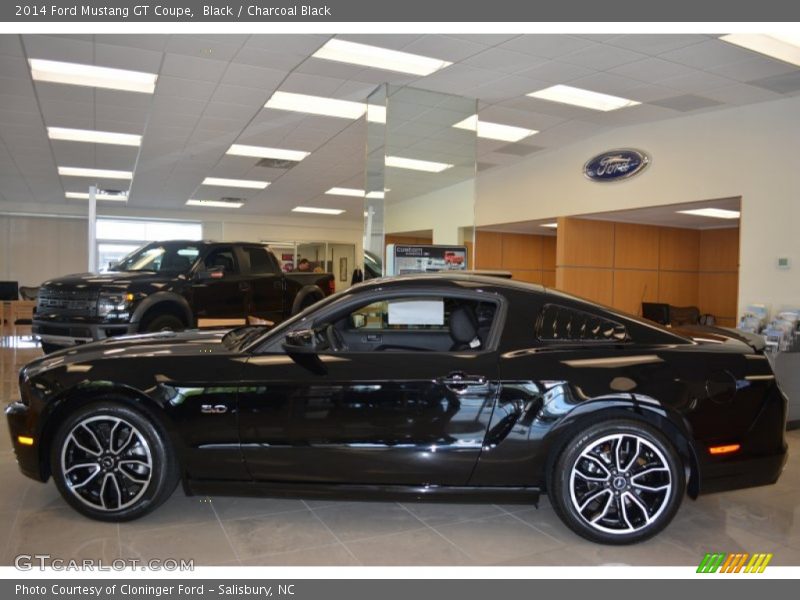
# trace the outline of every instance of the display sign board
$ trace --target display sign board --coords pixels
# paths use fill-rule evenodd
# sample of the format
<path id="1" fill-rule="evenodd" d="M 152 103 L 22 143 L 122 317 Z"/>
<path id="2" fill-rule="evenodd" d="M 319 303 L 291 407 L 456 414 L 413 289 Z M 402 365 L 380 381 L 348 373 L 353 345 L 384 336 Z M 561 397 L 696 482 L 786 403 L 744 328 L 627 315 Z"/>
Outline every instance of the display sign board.
<path id="1" fill-rule="evenodd" d="M 640 172 L 649 164 L 650 160 L 648 156 L 642 152 L 632 149 L 616 149 L 599 154 L 585 163 L 584 168 L 584 175 L 592 181 L 607 182 L 616 181 L 629 178 Z"/>
<path id="2" fill-rule="evenodd" d="M 467 269 L 467 250 L 465 246 L 427 245 L 411 245 L 389 244 L 387 248 L 387 275 L 395 275 L 411 273 L 420 273 L 446 271 L 463 271 Z"/>

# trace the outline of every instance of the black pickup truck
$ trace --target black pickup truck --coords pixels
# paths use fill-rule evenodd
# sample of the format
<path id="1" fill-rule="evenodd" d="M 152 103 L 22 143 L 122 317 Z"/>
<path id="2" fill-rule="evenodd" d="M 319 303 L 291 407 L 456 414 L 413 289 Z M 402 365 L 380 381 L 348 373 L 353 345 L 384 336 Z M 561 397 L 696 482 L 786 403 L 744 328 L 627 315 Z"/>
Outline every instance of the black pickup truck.
<path id="1" fill-rule="evenodd" d="M 170 241 L 149 243 L 123 259 L 108 272 L 77 274 L 46 281 L 40 288 L 33 320 L 33 332 L 41 341 L 45 353 L 74 345 L 132 333 L 178 330 L 210 326 L 236 326 L 247 322 L 266 324 L 279 322 L 334 292 L 335 277 L 328 273 L 283 273 L 276 258 L 266 245 L 253 243 Z"/>

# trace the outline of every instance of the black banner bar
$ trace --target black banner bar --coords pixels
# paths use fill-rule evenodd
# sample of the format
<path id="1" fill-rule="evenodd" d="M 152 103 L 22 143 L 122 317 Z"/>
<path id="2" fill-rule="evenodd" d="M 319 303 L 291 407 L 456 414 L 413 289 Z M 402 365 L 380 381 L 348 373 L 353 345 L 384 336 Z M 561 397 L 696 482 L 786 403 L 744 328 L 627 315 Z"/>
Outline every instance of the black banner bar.
<path id="1" fill-rule="evenodd" d="M 636 0 L 497 0 L 482 1 L 470 0 L 308 0 L 304 3 L 281 0 L 226 1 L 212 0 L 180 0 L 148 4 L 148 0 L 3 0 L 0 4 L 0 21 L 17 22 L 171 22 L 465 22 L 771 22 L 800 21 L 800 3 L 784 0 L 760 0 L 756 3 L 744 0 L 680 0 L 658 1 Z"/>

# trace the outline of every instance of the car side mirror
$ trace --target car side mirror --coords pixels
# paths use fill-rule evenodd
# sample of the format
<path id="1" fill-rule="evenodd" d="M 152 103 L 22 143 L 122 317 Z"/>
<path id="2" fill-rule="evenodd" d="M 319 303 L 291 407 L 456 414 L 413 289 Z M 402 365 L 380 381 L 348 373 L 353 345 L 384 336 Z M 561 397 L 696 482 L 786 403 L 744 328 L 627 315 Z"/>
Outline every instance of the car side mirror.
<path id="1" fill-rule="evenodd" d="M 282 344 L 283 349 L 295 363 L 317 375 L 324 375 L 328 372 L 325 365 L 318 355 L 316 347 L 316 335 L 314 329 L 308 329 L 291 332 L 287 334 Z"/>
<path id="2" fill-rule="evenodd" d="M 213 280 L 218 279 L 222 279 L 225 274 L 223 266 L 216 266 L 198 271 L 196 275 L 196 279 L 203 281 Z"/>

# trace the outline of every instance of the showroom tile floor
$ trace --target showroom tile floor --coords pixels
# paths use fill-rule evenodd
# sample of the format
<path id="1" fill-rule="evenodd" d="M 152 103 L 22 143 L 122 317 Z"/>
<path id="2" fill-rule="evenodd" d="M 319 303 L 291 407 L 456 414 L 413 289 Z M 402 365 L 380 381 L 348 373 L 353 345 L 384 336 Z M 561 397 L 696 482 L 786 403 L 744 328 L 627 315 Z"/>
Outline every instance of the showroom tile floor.
<path id="1" fill-rule="evenodd" d="M 143 519 L 131 523 L 111 524 L 90 521 L 67 508 L 51 482 L 39 485 L 18 473 L 7 433 L 0 435 L 0 546 L 0 564 L 9 565 L 18 554 L 44 553 L 63 558 L 193 558 L 196 565 L 647 565 L 696 565 L 707 551 L 773 552 L 775 565 L 800 565 L 800 431 L 789 432 L 790 460 L 780 482 L 773 486 L 707 496 L 696 501 L 686 500 L 674 522 L 655 539 L 632 547 L 605 547 L 584 541 L 561 524 L 545 498 L 537 509 L 527 505 L 458 504 L 322 501 L 212 497 L 185 497 L 179 489 L 167 503 Z M 24 342 L 12 344 L 6 338 L 0 350 L 0 399 L 4 403 L 17 397 L 16 379 L 18 368 L 41 353 Z"/>

